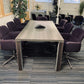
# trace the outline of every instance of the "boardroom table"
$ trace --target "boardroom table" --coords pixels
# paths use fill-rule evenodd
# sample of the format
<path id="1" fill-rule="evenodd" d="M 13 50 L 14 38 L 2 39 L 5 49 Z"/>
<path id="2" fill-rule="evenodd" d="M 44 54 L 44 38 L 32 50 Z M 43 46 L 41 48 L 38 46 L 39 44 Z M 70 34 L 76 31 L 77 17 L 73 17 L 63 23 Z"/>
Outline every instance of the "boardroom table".
<path id="1" fill-rule="evenodd" d="M 52 22 L 54 21 L 40 21 L 30 20 L 29 22 L 20 33 L 16 38 L 15 40 L 16 42 L 16 49 L 17 59 L 19 70 L 22 71 L 23 69 L 23 62 L 22 51 L 22 47 L 21 42 L 25 41 L 32 42 L 58 42 L 57 50 L 56 57 L 55 70 L 57 71 L 61 70 L 62 55 L 63 49 L 64 40 L 59 32 L 56 27 L 54 23 Z"/>

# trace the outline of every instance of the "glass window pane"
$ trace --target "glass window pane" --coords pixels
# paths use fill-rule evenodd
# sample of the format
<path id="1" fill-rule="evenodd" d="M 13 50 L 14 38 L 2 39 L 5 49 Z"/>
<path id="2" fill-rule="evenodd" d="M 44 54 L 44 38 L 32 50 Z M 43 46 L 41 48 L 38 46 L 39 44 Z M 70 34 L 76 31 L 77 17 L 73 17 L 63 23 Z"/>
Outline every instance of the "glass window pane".
<path id="1" fill-rule="evenodd" d="M 5 15 L 6 14 L 11 12 L 11 4 L 10 0 L 3 0 L 4 8 Z"/>
<path id="2" fill-rule="evenodd" d="M 52 2 L 52 0 L 36 0 L 34 1 L 41 2 Z"/>

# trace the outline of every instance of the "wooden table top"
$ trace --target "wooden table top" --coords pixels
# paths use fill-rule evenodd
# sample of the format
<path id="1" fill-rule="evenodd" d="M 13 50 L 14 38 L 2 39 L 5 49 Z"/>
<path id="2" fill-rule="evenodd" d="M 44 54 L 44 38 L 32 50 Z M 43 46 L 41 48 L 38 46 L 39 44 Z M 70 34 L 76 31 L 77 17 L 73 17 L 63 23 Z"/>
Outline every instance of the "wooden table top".
<path id="1" fill-rule="evenodd" d="M 18 41 L 37 41 L 35 42 L 40 41 L 38 42 L 42 41 L 40 42 L 44 41 L 42 42 L 47 41 L 51 42 L 49 41 L 54 42 L 64 42 L 64 40 L 59 32 L 56 27 L 54 23 L 52 22 L 54 21 L 38 21 L 30 20 L 29 22 L 25 27 L 16 38 L 15 40 Z M 43 29 L 37 29 L 34 27 L 39 26 L 37 25 L 41 25 L 46 27 Z"/>

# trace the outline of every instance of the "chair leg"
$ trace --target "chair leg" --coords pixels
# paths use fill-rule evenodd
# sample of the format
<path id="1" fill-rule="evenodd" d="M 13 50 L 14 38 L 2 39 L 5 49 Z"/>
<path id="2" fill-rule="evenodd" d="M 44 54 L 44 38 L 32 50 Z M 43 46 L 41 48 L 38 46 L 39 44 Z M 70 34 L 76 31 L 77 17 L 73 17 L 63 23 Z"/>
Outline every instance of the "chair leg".
<path id="1" fill-rule="evenodd" d="M 78 61 L 80 60 L 69 56 L 69 53 L 64 53 L 66 54 L 66 58 L 68 63 L 70 67 L 71 70 L 72 68 L 72 67 L 71 63 L 69 59 L 75 60 Z"/>
<path id="2" fill-rule="evenodd" d="M 67 56 L 66 57 L 66 58 L 74 60 L 79 61 L 79 59 Z"/>
<path id="3" fill-rule="evenodd" d="M 3 65 L 5 65 L 6 64 L 14 58 L 15 58 L 15 51 L 13 51 L 13 56 L 11 57 L 2 64 Z"/>
<path id="4" fill-rule="evenodd" d="M 70 67 L 71 70 L 72 68 L 72 66 L 69 59 L 67 59 L 68 63 Z"/>

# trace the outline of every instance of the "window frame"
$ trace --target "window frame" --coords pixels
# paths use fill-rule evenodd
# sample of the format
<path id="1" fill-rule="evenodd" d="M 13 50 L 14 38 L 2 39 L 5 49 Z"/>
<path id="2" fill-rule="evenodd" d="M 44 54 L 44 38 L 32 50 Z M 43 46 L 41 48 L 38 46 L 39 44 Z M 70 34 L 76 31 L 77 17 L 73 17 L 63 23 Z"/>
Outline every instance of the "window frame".
<path id="1" fill-rule="evenodd" d="M 7 13 L 5 15 L 4 8 L 3 0 L 0 0 L 0 11 L 1 9 L 0 14 L 0 18 L 6 16 L 13 14 L 11 13 L 13 12 Z M 11 3 L 11 0 L 10 1 Z M 11 4 L 10 3 L 10 5 L 11 5 Z"/>

